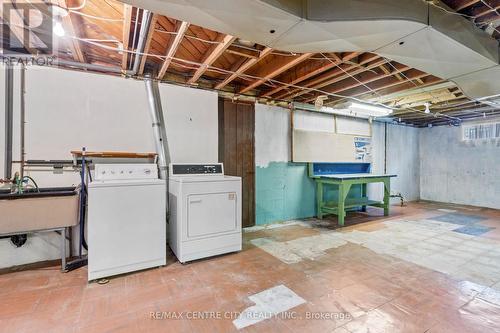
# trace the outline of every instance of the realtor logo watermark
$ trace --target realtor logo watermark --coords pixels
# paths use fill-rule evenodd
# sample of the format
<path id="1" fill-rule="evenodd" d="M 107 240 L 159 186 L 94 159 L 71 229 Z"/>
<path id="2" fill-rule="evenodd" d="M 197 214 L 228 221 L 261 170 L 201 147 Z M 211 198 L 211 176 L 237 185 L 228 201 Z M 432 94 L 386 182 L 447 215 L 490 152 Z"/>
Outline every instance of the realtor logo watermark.
<path id="1" fill-rule="evenodd" d="M 9 2 L 2 1 L 2 23 L 0 26 L 0 62 L 9 64 L 21 62 L 31 64 L 45 64 L 49 61 L 53 54 L 53 43 L 54 39 L 53 32 L 54 19 L 53 10 L 56 7 L 40 1 L 19 2 Z"/>

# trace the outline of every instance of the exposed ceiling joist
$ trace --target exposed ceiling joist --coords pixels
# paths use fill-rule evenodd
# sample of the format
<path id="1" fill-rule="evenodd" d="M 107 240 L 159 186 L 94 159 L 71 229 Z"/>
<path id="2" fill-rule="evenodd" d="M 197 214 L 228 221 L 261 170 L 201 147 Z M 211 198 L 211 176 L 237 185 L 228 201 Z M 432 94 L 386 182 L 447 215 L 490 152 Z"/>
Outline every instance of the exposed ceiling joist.
<path id="1" fill-rule="evenodd" d="M 352 52 L 346 56 L 342 59 L 338 58 L 339 59 L 333 62 L 328 62 L 327 64 L 320 67 L 296 78 L 287 84 L 295 85 L 308 79 L 325 72 L 339 65 L 344 61 L 350 61 L 360 54 L 357 52 Z M 286 86 L 281 86 L 273 89 L 269 91 L 262 95 L 262 97 L 268 97 L 274 95 L 279 92 L 286 88 Z"/>
<path id="2" fill-rule="evenodd" d="M 347 94 L 350 97 L 360 97 L 362 100 L 363 98 L 359 96 L 371 95 L 385 89 L 390 88 L 401 85 L 403 89 L 408 89 L 409 84 L 413 86 L 412 82 L 419 78 L 424 78 L 430 76 L 429 74 L 416 70 L 409 70 L 405 75 L 409 80 L 402 82 L 394 78 L 390 77 L 383 80 L 380 80 L 371 85 L 365 86 L 358 86 L 356 90 L 351 93 Z M 343 98 L 335 99 L 327 104 L 337 104 L 346 100 L 348 98 L 344 97 Z M 425 83 L 426 85 L 431 84 L 435 84 L 442 79 L 436 78 Z"/>
<path id="3" fill-rule="evenodd" d="M 346 85 L 341 85 L 337 87 L 326 89 L 326 92 L 333 94 L 335 94 L 362 86 L 366 85 L 373 82 L 380 80 L 384 78 L 395 76 L 395 74 L 412 69 L 407 66 L 400 66 L 396 69 L 388 72 L 382 75 L 374 73 L 367 73 L 366 78 L 356 78 L 353 83 Z M 316 97 L 306 100 L 306 102 L 310 102 L 314 101 Z"/>
<path id="4" fill-rule="evenodd" d="M 242 89 L 239 93 L 245 93 L 259 86 L 269 80 L 304 61 L 311 57 L 315 53 L 306 53 L 299 56 L 293 57 L 289 57 L 292 59 L 286 59 L 281 61 L 276 65 L 268 72 L 264 75 L 262 79 L 257 80 L 251 84 Z"/>
<path id="5" fill-rule="evenodd" d="M 221 89 L 231 82 L 250 68 L 256 64 L 267 56 L 272 52 L 272 48 L 266 47 L 266 48 L 262 50 L 257 58 L 252 58 L 248 60 L 242 65 L 232 74 L 222 82 L 216 85 L 215 89 Z"/>
<path id="6" fill-rule="evenodd" d="M 471 11 L 469 15 L 473 16 L 477 18 L 481 17 L 490 13 L 494 13 L 496 11 L 500 9 L 500 1 L 498 0 L 490 0 L 490 2 L 489 7 L 485 6 L 481 8 L 476 8 L 472 10 Z"/>
<path id="7" fill-rule="evenodd" d="M 193 75 L 188 81 L 189 84 L 193 84 L 204 74 L 208 67 L 212 65 L 214 61 L 216 61 L 224 52 L 236 39 L 236 37 L 229 35 L 225 35 L 222 41 L 214 47 L 210 49 L 208 53 L 200 66 Z"/>
<path id="8" fill-rule="evenodd" d="M 313 87 L 315 89 L 322 89 L 335 83 L 343 81 L 352 77 L 352 76 L 360 74 L 366 71 L 368 71 L 378 67 L 382 64 L 386 63 L 388 61 L 384 59 L 380 59 L 375 62 L 371 64 L 364 66 L 359 66 L 358 64 L 354 65 L 348 69 L 339 69 L 336 76 L 328 80 L 322 82 L 318 84 Z M 302 96 L 303 92 L 299 92 L 298 94 L 294 95 L 294 97 Z"/>
<path id="9" fill-rule="evenodd" d="M 129 4 L 124 4 L 123 7 L 123 16 L 124 16 L 122 44 L 123 45 L 122 60 L 122 70 L 126 70 L 128 67 L 128 51 L 127 53 L 129 46 L 130 40 L 129 42 L 132 17 L 132 6 L 128 5 Z"/>
<path id="10" fill-rule="evenodd" d="M 470 0 L 466 1 L 461 5 L 454 9 L 457 11 L 457 12 L 462 10 L 475 4 L 481 1 L 482 0 Z"/>
<path id="11" fill-rule="evenodd" d="M 174 38 L 170 45 L 167 49 L 168 49 L 165 60 L 162 65 L 157 78 L 162 79 L 169 67 L 173 57 L 174 57 L 182 41 L 189 26 L 189 22 L 182 21 L 177 29 L 177 33 Z"/>
<path id="12" fill-rule="evenodd" d="M 337 68 L 327 72 L 305 83 L 303 87 L 314 89 L 319 89 L 323 87 L 332 83 L 337 82 L 350 76 L 349 75 L 339 76 L 346 72 L 349 72 L 354 69 L 358 68 L 355 73 L 359 73 L 365 70 L 364 68 L 360 69 L 359 70 L 359 66 L 380 58 L 379 56 L 372 54 L 356 64 L 350 64 L 344 68 L 340 67 L 340 65 L 335 65 Z M 300 89 L 298 88 L 291 91 L 281 95 L 276 98 L 282 99 L 301 96 L 307 92 L 307 89 Z M 379 64 L 386 61 L 381 59 Z"/>
<path id="13" fill-rule="evenodd" d="M 86 60 L 79 41 L 75 38 L 68 38 L 69 42 L 69 46 L 74 60 L 85 64 Z M 75 26 L 74 20 L 70 12 L 68 15 L 62 17 L 62 25 L 69 36 L 79 37 L 77 36 L 80 35 L 75 32 Z M 69 7 L 66 0 L 59 0 L 58 3 L 60 7 L 65 8 Z"/>

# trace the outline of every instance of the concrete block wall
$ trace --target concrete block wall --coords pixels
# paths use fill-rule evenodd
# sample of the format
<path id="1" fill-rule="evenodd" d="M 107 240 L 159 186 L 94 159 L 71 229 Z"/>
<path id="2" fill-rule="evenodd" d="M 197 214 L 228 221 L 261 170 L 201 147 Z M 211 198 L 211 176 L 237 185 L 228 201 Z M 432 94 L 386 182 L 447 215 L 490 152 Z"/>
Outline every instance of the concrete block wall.
<path id="1" fill-rule="evenodd" d="M 439 126 L 420 130 L 420 187 L 421 199 L 426 200 L 478 206 L 500 209 L 500 139 L 492 140 L 481 140 L 473 142 L 462 141 L 462 127 Z"/>

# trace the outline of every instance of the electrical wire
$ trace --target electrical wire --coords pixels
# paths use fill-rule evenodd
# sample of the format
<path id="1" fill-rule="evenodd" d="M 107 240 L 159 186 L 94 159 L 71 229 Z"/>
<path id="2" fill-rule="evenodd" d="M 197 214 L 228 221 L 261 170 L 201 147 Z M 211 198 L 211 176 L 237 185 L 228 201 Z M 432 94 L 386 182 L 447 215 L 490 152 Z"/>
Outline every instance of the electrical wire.
<path id="1" fill-rule="evenodd" d="M 376 94 L 380 98 L 384 97 L 374 90 L 370 87 L 359 80 L 354 76 L 346 71 L 337 64 L 335 63 L 337 67 L 347 75 L 352 78 L 356 81 L 361 85 L 368 89 L 372 94 Z M 408 81 L 410 82 L 418 88 L 420 88 L 402 72 L 397 69 L 391 62 L 390 60 L 384 57 L 381 58 L 385 60 L 385 63 L 387 63 L 396 71 Z M 415 112 L 423 112 L 425 115 L 425 112 L 414 108 L 408 107 L 403 108 Z M 457 120 L 461 120 L 459 118 L 451 117 L 443 115 L 443 116 Z M 381 103 L 384 107 L 386 107 L 386 105 Z M 321 53 L 320 54 L 324 56 L 324 55 L 325 54 Z"/>
<path id="2" fill-rule="evenodd" d="M 81 4 L 79 6 L 75 7 L 68 7 L 69 10 L 78 10 L 83 9 L 86 5 L 86 0 L 83 0 Z"/>
<path id="3" fill-rule="evenodd" d="M 97 20 L 99 20 L 111 22 L 123 22 L 124 20 L 123 18 L 117 19 L 119 18 L 114 18 L 104 17 L 87 14 L 77 11 L 73 10 L 69 10 L 67 9 L 70 14 L 76 14 L 85 17 Z"/>
<path id="4" fill-rule="evenodd" d="M 361 85 L 365 87 L 367 89 L 372 93 L 376 94 L 377 96 L 382 97 L 380 94 L 364 83 L 362 82 L 353 75 L 348 72 L 342 68 L 338 62 L 330 60 L 324 53 L 320 53 L 324 58 L 328 60 L 333 64 L 345 74 L 349 76 L 349 77 L 353 79 Z"/>
<path id="5" fill-rule="evenodd" d="M 422 89 L 422 87 L 418 86 L 414 81 L 410 79 L 402 72 L 398 73 L 407 81 L 414 85 L 417 89 L 422 91 L 428 93 L 436 100 L 436 96 L 431 93 L 433 92 L 428 92 Z M 456 120 L 461 121 L 460 118 L 453 117 L 443 114 L 437 113 L 431 114 L 425 113 L 425 111 L 420 110 L 413 108 L 408 108 L 410 107 L 407 108 L 413 111 L 417 110 L 418 112 L 422 112 L 430 116 L 442 116 L 447 118 Z M 396 70 L 396 67 L 389 61 L 388 63 L 392 68 Z M 383 58 L 387 60 L 384 56 Z"/>
<path id="6" fill-rule="evenodd" d="M 307 93 L 316 92 L 324 95 L 346 99 L 378 106 L 387 107 L 385 104 L 374 102 L 369 102 L 355 97 L 332 93 L 319 89 L 301 86 L 280 81 L 273 79 L 268 79 L 243 73 L 237 73 L 237 72 L 211 66 L 207 66 L 207 70 L 214 71 L 223 74 L 231 75 L 235 74 L 239 77 L 247 80 L 251 79 L 256 80 L 264 80 L 273 86 L 277 85 L 281 85 L 287 88 L 293 88 L 306 91 Z M 153 57 L 164 61 L 168 57 L 155 54 L 126 50 L 122 49 L 100 44 L 102 42 L 108 43 L 110 42 L 121 43 L 117 40 L 111 40 L 87 39 L 74 36 L 65 36 L 62 38 L 72 38 L 95 46 L 113 51 L 122 52 L 126 52 L 132 54 L 138 54 L 142 56 Z M 342 68 L 335 62 L 336 66 L 343 72 L 350 77 L 354 79 L 359 83 L 364 86 L 370 91 L 380 97 L 383 97 L 378 93 L 365 84 L 360 81 Z M 192 69 L 197 68 L 204 65 L 204 64 L 198 62 L 172 57 L 172 60 L 176 60 L 179 66 L 178 62 L 182 62 L 191 65 Z M 398 108 L 392 108 L 395 110 L 409 110 L 421 113 L 425 111 L 409 108 Z M 461 119 L 458 118 L 437 114 L 439 116 L 459 120 Z M 330 58 L 321 53 L 324 59 L 332 61 Z M 407 80 L 415 84 L 415 83 L 405 76 Z"/>
<path id="7" fill-rule="evenodd" d="M 187 38 L 194 39 L 205 43 L 212 44 L 221 44 L 221 42 L 217 41 L 208 40 L 198 37 L 190 35 L 185 34 L 184 37 Z M 155 28 L 154 30 L 157 32 L 168 34 L 174 36 L 175 36 L 179 33 L 175 32 L 172 32 L 160 29 Z"/>

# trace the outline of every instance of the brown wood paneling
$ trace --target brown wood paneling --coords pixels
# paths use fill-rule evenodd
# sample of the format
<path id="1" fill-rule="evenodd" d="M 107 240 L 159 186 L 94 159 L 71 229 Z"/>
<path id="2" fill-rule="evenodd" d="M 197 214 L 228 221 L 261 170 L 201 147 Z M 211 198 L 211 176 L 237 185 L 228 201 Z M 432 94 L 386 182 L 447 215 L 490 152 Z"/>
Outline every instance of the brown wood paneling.
<path id="1" fill-rule="evenodd" d="M 233 103 L 232 101 L 220 99 L 219 102 L 219 161 L 224 163 L 225 173 L 228 175 L 238 176 L 242 178 L 242 225 L 246 227 L 255 225 L 255 183 L 254 160 L 254 129 L 255 109 L 253 104 L 241 103 Z"/>

